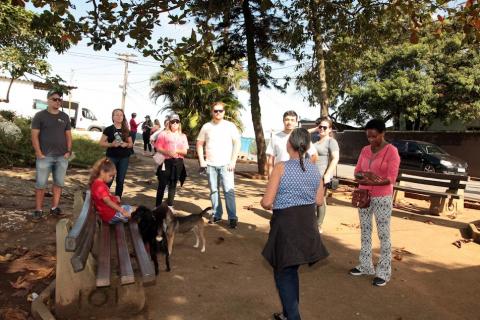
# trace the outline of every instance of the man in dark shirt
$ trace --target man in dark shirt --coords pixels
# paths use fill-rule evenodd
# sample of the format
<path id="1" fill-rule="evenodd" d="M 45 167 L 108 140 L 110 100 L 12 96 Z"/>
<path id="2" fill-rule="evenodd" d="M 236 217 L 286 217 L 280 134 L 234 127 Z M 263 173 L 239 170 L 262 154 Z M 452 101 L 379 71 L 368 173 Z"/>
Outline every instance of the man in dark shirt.
<path id="1" fill-rule="evenodd" d="M 47 93 L 48 104 L 48 108 L 37 113 L 32 120 L 31 132 L 32 144 L 35 151 L 36 161 L 36 177 L 35 192 L 36 206 L 33 215 L 34 221 L 43 217 L 43 203 L 49 175 L 52 171 L 53 181 L 53 197 L 50 212 L 53 216 L 63 216 L 61 209 L 58 207 L 68 164 L 68 159 L 72 153 L 72 143 L 71 126 L 69 116 L 65 113 L 61 111 L 63 93 L 58 90 L 52 90 Z"/>

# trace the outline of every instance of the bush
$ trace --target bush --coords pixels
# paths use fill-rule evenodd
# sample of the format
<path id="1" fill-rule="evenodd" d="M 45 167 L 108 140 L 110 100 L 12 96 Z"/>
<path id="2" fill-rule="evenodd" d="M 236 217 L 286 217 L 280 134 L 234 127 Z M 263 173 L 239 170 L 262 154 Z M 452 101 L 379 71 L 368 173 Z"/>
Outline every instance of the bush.
<path id="1" fill-rule="evenodd" d="M 8 121 L 4 122 L 3 129 L 0 129 L 0 167 L 23 166 L 32 166 L 35 162 L 34 150 L 31 144 L 31 120 L 26 118 L 17 117 L 13 114 L 13 121 Z M 16 126 L 20 130 L 20 134 L 15 130 L 11 130 L 16 133 L 13 135 L 6 132 L 3 130 L 9 130 Z M 10 118 L 9 115 L 2 112 L 2 116 L 6 119 Z"/>
<path id="2" fill-rule="evenodd" d="M 94 141 L 88 138 L 83 137 L 74 135 L 73 138 L 73 151 L 75 156 L 71 162 L 72 165 L 76 166 L 85 167 L 90 167 L 100 158 L 105 156 L 105 150 L 99 145 L 98 141 Z"/>
<path id="3" fill-rule="evenodd" d="M 25 166 L 35 166 L 35 153 L 31 143 L 31 119 L 28 118 L 18 117 L 13 113 L 0 112 L 0 115 L 5 119 L 11 119 L 14 121 L 2 121 L 0 118 L 0 167 Z M 74 166 L 89 167 L 97 160 L 105 155 L 105 150 L 99 146 L 98 142 L 79 136 L 73 135 L 73 149 L 75 156 L 70 163 Z M 20 128 L 20 134 L 18 131 Z"/>

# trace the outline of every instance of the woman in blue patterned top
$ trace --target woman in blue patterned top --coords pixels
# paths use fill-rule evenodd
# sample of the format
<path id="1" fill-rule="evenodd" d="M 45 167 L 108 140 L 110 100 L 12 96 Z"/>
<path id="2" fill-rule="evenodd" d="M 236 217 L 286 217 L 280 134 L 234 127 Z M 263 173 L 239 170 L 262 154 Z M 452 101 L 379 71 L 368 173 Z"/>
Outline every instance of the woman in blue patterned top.
<path id="1" fill-rule="evenodd" d="M 299 290 L 298 267 L 303 264 L 312 264 L 327 257 L 328 253 L 321 240 L 316 220 L 315 210 L 317 205 L 323 205 L 323 185 L 320 172 L 315 164 L 309 158 L 306 152 L 310 144 L 310 135 L 304 128 L 294 129 L 287 143 L 287 151 L 290 156 L 290 160 L 276 164 L 273 170 L 267 186 L 265 194 L 261 201 L 262 208 L 273 211 L 268 239 L 262 254 L 274 269 L 274 277 L 276 285 L 282 304 L 283 312 L 273 314 L 274 319 L 300 320 L 300 316 L 298 308 L 299 298 Z"/>

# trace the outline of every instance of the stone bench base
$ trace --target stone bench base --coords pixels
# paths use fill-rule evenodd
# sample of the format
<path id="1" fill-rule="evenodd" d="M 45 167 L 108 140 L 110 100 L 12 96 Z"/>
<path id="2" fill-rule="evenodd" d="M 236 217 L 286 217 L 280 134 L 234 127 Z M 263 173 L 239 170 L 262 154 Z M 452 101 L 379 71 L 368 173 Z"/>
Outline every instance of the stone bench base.
<path id="1" fill-rule="evenodd" d="M 56 319 L 88 319 L 95 316 L 101 315 L 106 317 L 111 316 L 128 318 L 135 314 L 139 313 L 144 309 L 145 303 L 145 294 L 143 284 L 138 282 L 128 285 L 120 285 L 119 277 L 112 277 L 112 283 L 110 287 L 102 288 L 96 288 L 96 262 L 90 253 L 84 270 L 77 273 L 74 272 L 70 262 L 73 252 L 65 252 L 65 238 L 69 231 L 70 221 L 67 219 L 62 219 L 57 223 L 56 230 L 57 258 L 55 288 L 55 315 Z"/>

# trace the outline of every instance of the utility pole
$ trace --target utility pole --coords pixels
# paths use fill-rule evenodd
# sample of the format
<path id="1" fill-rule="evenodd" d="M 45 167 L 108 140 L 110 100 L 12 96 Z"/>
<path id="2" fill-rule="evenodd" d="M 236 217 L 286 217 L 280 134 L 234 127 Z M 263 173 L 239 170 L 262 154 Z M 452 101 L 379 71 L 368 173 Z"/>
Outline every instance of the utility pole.
<path id="1" fill-rule="evenodd" d="M 125 106 L 125 102 L 127 91 L 128 69 L 128 63 L 132 63 L 136 64 L 137 62 L 129 59 L 137 56 L 133 54 L 128 54 L 124 53 L 124 54 L 116 54 L 119 56 L 118 60 L 124 61 L 124 74 L 123 85 L 121 86 L 122 90 L 122 97 L 121 108 L 124 112 Z"/>

